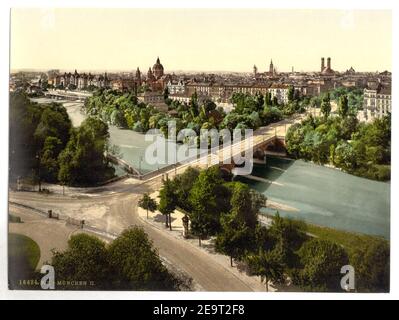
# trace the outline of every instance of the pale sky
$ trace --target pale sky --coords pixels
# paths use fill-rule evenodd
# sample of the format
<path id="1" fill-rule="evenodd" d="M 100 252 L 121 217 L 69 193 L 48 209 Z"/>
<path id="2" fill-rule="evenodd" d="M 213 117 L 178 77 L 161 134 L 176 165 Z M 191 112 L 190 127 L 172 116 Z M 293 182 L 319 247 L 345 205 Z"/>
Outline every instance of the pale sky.
<path id="1" fill-rule="evenodd" d="M 333 70 L 343 71 L 353 66 L 356 71 L 391 70 L 392 35 L 391 30 L 391 11 L 371 10 L 365 11 L 246 9 L 54 9 L 18 9 L 11 11 L 11 69 L 27 68 L 32 69 L 93 70 L 135 70 L 138 66 L 145 73 L 159 55 L 166 72 L 175 70 L 210 71 L 252 71 L 253 65 L 257 65 L 259 72 L 266 71 L 272 58 L 278 71 L 290 71 L 292 66 L 297 71 L 319 71 L 321 57 L 331 57 Z"/>

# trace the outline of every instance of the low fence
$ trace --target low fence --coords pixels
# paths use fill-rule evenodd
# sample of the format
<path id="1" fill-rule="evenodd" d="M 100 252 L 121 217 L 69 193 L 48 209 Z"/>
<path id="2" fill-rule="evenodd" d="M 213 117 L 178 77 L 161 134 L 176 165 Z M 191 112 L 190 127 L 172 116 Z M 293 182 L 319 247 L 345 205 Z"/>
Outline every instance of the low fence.
<path id="1" fill-rule="evenodd" d="M 9 204 L 27 209 L 33 211 L 43 217 L 46 218 L 64 221 L 66 222 L 66 224 L 75 226 L 82 230 L 102 236 L 106 238 L 115 239 L 118 235 L 115 233 L 109 232 L 90 225 L 86 221 L 82 219 L 78 219 L 57 213 L 52 210 L 44 211 L 27 205 L 12 201 L 9 201 Z"/>

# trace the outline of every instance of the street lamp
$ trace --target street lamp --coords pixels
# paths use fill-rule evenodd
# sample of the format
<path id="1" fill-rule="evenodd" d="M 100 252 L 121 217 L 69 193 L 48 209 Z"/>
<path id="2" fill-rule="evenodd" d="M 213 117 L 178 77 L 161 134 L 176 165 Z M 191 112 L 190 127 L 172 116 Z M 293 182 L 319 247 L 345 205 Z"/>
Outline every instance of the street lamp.
<path id="1" fill-rule="evenodd" d="M 141 178 L 141 162 L 143 161 L 143 157 L 141 155 L 139 158 L 139 175 Z"/>
<path id="2" fill-rule="evenodd" d="M 39 188 L 39 192 L 41 192 L 41 176 L 40 171 L 41 163 L 39 154 L 37 154 L 36 157 L 36 159 L 38 163 L 38 180 Z"/>

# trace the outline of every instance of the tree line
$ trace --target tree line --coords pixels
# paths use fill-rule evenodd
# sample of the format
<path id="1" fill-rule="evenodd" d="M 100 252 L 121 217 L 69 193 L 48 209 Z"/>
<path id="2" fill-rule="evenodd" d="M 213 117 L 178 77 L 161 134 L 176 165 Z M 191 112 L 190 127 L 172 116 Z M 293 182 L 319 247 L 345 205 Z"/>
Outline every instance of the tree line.
<path id="1" fill-rule="evenodd" d="M 36 183 L 43 181 L 53 183 L 61 183 L 65 185 L 92 185 L 106 180 L 114 176 L 114 169 L 106 158 L 104 154 L 109 148 L 108 140 L 109 136 L 108 125 L 99 119 L 93 118 L 88 118 L 79 127 L 73 128 L 65 107 L 57 103 L 41 104 L 33 102 L 24 93 L 10 93 L 10 176 L 13 181 L 22 176 Z"/>
<path id="2" fill-rule="evenodd" d="M 311 99 L 301 96 L 292 86 L 289 91 L 287 104 L 280 103 L 275 96 L 272 100 L 270 92 L 264 96 L 259 93 L 254 95 L 239 93 L 234 93 L 231 99 L 234 105 L 234 110 L 227 114 L 211 100 L 199 98 L 195 91 L 188 104 L 169 99 L 167 89 L 164 94 L 164 100 L 168 107 L 168 112 L 160 111 L 154 107 L 138 101 L 134 93 L 122 93 L 112 90 L 98 90 L 85 102 L 85 110 L 88 115 L 98 117 L 110 124 L 140 132 L 145 132 L 151 129 L 160 129 L 167 137 L 167 129 L 168 121 L 175 121 L 178 131 L 185 128 L 194 130 L 199 135 L 201 129 L 244 129 L 249 128 L 254 129 L 278 121 L 297 112 L 303 112 Z"/>
<path id="3" fill-rule="evenodd" d="M 374 291 L 381 291 L 385 292 L 389 290 L 389 243 L 379 238 L 370 238 L 354 248 L 345 248 L 340 244 L 330 240 L 317 238 L 307 234 L 305 223 L 283 218 L 277 213 L 269 226 L 262 225 L 258 220 L 259 210 L 265 205 L 267 198 L 240 182 L 234 182 L 216 166 L 202 171 L 190 167 L 172 180 L 166 179 L 160 192 L 160 201 L 158 209 L 165 217 L 166 225 L 171 228 L 172 214 L 176 208 L 186 213 L 190 221 L 190 234 L 197 237 L 201 246 L 201 240 L 209 238 L 213 239 L 216 251 L 229 256 L 231 265 L 236 261 L 237 266 L 249 274 L 260 276 L 267 289 L 269 281 L 276 285 L 285 285 L 290 278 L 292 283 L 307 291 L 342 291 L 340 280 L 343 275 L 339 272 L 342 267 L 349 264 L 353 265 L 356 271 L 357 290 L 361 292 Z M 157 207 L 155 201 L 145 194 L 139 205 L 154 212 Z"/>
<path id="4" fill-rule="evenodd" d="M 157 251 L 153 246 L 152 242 L 142 228 L 135 226 L 124 231 L 108 245 L 97 237 L 82 233 L 72 236 L 68 242 L 68 247 L 62 252 L 54 252 L 50 263 L 54 268 L 57 282 L 62 283 L 55 289 L 71 289 L 70 286 L 64 286 L 61 284 L 71 281 L 79 281 L 85 284 L 72 287 L 76 290 L 118 290 L 173 291 L 185 289 L 191 285 L 191 279 L 185 279 L 170 272 L 162 262 Z"/>
<path id="5" fill-rule="evenodd" d="M 299 124 L 296 124 L 290 127 L 286 136 L 286 144 L 288 153 L 294 157 L 312 161 L 319 164 L 331 164 L 349 173 L 372 179 L 385 181 L 390 179 L 391 132 L 391 116 L 389 115 L 379 119 L 375 119 L 372 123 L 360 123 L 355 116 L 348 114 L 348 102 L 346 96 L 341 96 L 339 103 L 339 115 L 335 116 L 330 116 L 326 115 L 319 117 L 310 116 Z"/>

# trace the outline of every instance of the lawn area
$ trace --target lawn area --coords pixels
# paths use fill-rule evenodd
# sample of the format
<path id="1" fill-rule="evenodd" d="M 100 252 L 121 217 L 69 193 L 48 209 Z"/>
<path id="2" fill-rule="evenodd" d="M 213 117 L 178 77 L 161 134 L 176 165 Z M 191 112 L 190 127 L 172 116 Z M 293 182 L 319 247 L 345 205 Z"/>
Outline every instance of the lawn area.
<path id="1" fill-rule="evenodd" d="M 356 248 L 362 247 L 374 241 L 379 241 L 388 242 L 387 240 L 381 237 L 355 233 L 338 230 L 326 227 L 319 226 L 308 224 L 306 224 L 305 228 L 306 232 L 315 236 L 319 238 L 332 241 L 341 245 L 345 247 L 348 251 L 352 251 Z"/>
<path id="2" fill-rule="evenodd" d="M 37 243 L 30 238 L 23 235 L 10 233 L 8 239 L 9 274 L 10 282 L 11 286 L 15 288 L 15 287 L 19 280 L 30 279 L 34 273 L 37 265 L 40 258 L 40 249 Z"/>

